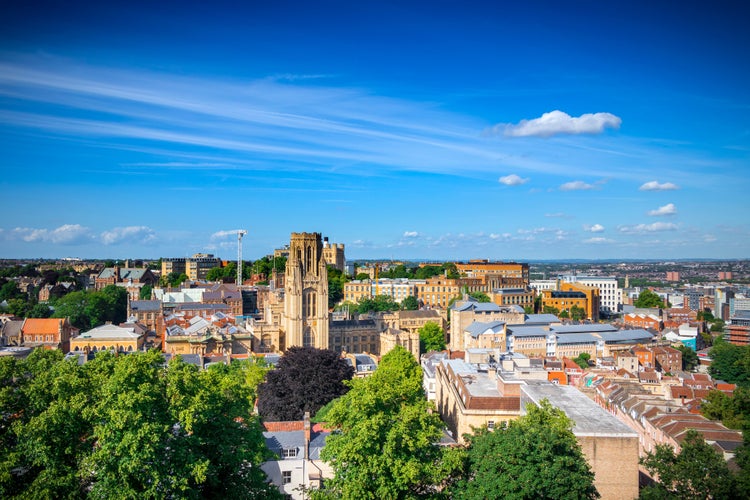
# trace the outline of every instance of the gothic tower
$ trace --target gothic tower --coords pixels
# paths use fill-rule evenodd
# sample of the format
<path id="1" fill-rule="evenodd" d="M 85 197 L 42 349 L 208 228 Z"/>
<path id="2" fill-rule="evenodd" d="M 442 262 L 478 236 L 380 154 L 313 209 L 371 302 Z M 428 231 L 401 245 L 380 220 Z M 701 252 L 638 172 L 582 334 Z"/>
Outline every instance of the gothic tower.
<path id="1" fill-rule="evenodd" d="M 329 344 L 329 324 L 327 270 L 323 252 L 323 245 L 320 233 L 292 233 L 285 273 L 284 324 L 285 336 L 285 348 L 296 346 L 309 346 L 328 349 Z"/>

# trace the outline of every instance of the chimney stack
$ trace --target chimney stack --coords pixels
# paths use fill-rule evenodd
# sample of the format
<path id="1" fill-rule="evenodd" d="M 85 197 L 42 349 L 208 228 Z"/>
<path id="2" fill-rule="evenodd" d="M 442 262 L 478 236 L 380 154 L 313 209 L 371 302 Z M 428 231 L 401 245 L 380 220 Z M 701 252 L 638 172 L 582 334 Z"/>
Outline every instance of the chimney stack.
<path id="1" fill-rule="evenodd" d="M 303 424 L 304 436 L 304 456 L 305 460 L 309 460 L 309 446 L 311 439 L 311 432 L 310 413 L 305 411 L 304 416 Z"/>

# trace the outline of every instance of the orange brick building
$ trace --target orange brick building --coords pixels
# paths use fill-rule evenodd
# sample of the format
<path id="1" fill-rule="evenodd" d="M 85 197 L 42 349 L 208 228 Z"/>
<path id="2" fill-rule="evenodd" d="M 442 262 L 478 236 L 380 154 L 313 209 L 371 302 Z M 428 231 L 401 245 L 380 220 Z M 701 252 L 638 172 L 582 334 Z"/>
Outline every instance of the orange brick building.
<path id="1" fill-rule="evenodd" d="M 24 346 L 29 347 L 43 347 L 49 349 L 54 349 L 61 350 L 65 353 L 69 352 L 71 337 L 79 331 L 71 325 L 67 318 L 62 319 L 58 318 L 27 318 L 24 322 L 21 328 L 22 337 Z"/>

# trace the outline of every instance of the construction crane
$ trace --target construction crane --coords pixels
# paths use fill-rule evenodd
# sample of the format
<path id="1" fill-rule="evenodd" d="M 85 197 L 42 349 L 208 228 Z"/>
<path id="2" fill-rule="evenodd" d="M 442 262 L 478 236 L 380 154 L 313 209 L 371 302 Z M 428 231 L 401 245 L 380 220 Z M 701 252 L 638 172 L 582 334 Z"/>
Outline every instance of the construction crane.
<path id="1" fill-rule="evenodd" d="M 247 234 L 247 230 L 239 229 L 241 230 L 236 230 L 238 239 L 238 246 L 237 269 L 237 274 L 236 283 L 238 287 L 242 285 L 242 240 L 243 236 Z"/>

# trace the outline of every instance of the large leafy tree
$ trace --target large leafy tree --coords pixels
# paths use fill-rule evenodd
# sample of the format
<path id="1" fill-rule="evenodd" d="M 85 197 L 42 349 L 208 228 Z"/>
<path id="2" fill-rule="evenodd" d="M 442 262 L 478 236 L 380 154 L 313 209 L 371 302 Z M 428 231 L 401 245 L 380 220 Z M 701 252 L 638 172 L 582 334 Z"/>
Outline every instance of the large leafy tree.
<path id="1" fill-rule="evenodd" d="M 545 399 L 540 406 L 528 405 L 526 415 L 517 420 L 491 431 L 486 428 L 477 429 L 469 438 L 469 447 L 464 478 L 455 485 L 452 491 L 455 499 L 495 498 L 538 499 L 588 499 L 600 497 L 594 486 L 594 477 L 571 430 L 572 424 L 563 411 L 554 407 Z"/>
<path id="2" fill-rule="evenodd" d="M 264 420 L 273 421 L 288 421 L 301 420 L 306 411 L 313 415 L 323 406 L 332 400 L 346 393 L 348 388 L 343 382 L 352 378 L 354 370 L 338 354 L 330 350 L 307 347 L 291 347 L 282 356 L 275 369 L 267 372 L 265 382 L 258 386 L 258 411 Z"/>
<path id="3" fill-rule="evenodd" d="M 0 498 L 224 498 L 276 498 L 279 492 L 268 484 L 258 465 L 268 457 L 257 418 L 252 416 L 246 376 L 239 365 L 213 367 L 201 372 L 176 358 L 165 368 L 163 356 L 155 351 L 118 357 L 105 352 L 81 366 L 74 360 L 63 360 L 59 351 L 36 350 L 24 362 L 0 358 Z"/>
<path id="4" fill-rule="evenodd" d="M 699 365 L 699 360 L 696 352 L 692 349 L 688 347 L 683 344 L 680 344 L 675 348 L 681 352 L 682 365 L 682 369 L 686 371 L 692 371 Z"/>
<path id="5" fill-rule="evenodd" d="M 126 321 L 128 292 L 122 287 L 111 285 L 99 291 L 86 291 L 72 292 L 62 297 L 56 302 L 53 316 L 57 318 L 68 318 L 73 325 L 84 330 L 90 329 L 103 324 L 108 321 L 117 324 Z"/>
<path id="6" fill-rule="evenodd" d="M 328 307 L 332 308 L 337 304 L 342 301 L 344 294 L 343 289 L 347 279 L 346 274 L 333 266 L 329 265 L 327 267 L 327 276 L 329 293 L 328 294 Z"/>
<path id="7" fill-rule="evenodd" d="M 373 298 L 363 297 L 358 301 L 357 308 L 357 312 L 360 314 L 364 314 L 370 312 L 395 311 L 401 309 L 400 305 L 393 300 L 390 296 L 384 295 L 377 295 Z"/>
<path id="8" fill-rule="evenodd" d="M 718 338 L 711 349 L 710 354 L 712 361 L 709 372 L 714 378 L 744 386 L 750 386 L 750 346 L 738 346 L 730 343 L 721 338 Z"/>
<path id="9" fill-rule="evenodd" d="M 330 463 L 335 472 L 334 478 L 326 482 L 323 490 L 315 492 L 313 498 L 426 498 L 436 496 L 453 471 L 459 468 L 461 450 L 448 450 L 437 445 L 442 433 L 443 423 L 425 397 L 422 388 L 422 371 L 413 356 L 401 347 L 397 347 L 384 356 L 374 374 L 367 378 L 351 380 L 351 391 L 334 402 L 326 414 L 327 424 L 337 430 L 327 438 L 322 457 Z"/>
<path id="10" fill-rule="evenodd" d="M 689 430 L 681 445 L 681 451 L 677 454 L 670 445 L 657 445 L 654 452 L 649 452 L 641 459 L 641 463 L 650 474 L 658 479 L 657 483 L 642 490 L 642 498 L 681 498 L 726 499 L 735 498 L 736 480 L 723 457 L 707 443 L 703 439 L 695 430 Z"/>
<path id="11" fill-rule="evenodd" d="M 635 307 L 640 308 L 664 308 L 664 303 L 657 293 L 655 293 L 648 289 L 641 291 L 634 303 Z"/>
<path id="12" fill-rule="evenodd" d="M 420 348 L 421 352 L 437 351 L 441 351 L 445 349 L 445 337 L 444 332 L 436 322 L 427 322 L 418 330 L 420 341 Z"/>
<path id="13" fill-rule="evenodd" d="M 414 296 L 408 296 L 401 301 L 401 306 L 402 310 L 419 310 L 419 303 L 418 299 Z"/>

